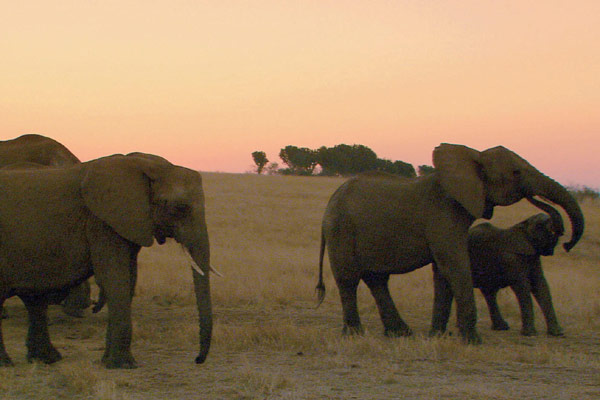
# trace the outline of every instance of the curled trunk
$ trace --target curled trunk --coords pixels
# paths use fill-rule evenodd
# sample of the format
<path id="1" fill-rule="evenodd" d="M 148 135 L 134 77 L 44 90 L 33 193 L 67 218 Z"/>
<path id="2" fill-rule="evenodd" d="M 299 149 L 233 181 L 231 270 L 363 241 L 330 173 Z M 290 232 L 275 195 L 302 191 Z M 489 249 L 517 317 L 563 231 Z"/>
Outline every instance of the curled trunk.
<path id="1" fill-rule="evenodd" d="M 569 242 L 562 244 L 566 251 L 570 251 L 580 239 L 584 230 L 584 218 L 581 210 L 576 200 L 565 188 L 555 181 L 548 177 L 536 171 L 535 178 L 531 182 L 529 190 L 529 196 L 538 195 L 549 201 L 562 207 L 569 217 L 572 227 L 571 238 Z"/>
<path id="2" fill-rule="evenodd" d="M 555 208 L 548 204 L 531 197 L 526 198 L 530 203 L 546 212 L 551 218 L 553 229 L 558 236 L 562 236 L 564 233 L 564 226 L 562 218 L 559 212 Z"/>

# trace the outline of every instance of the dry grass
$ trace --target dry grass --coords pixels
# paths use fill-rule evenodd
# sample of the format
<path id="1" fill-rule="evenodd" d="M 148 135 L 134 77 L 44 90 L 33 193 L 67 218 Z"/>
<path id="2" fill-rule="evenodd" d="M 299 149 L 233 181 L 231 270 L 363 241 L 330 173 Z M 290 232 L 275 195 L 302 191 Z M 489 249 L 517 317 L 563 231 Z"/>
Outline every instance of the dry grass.
<path id="1" fill-rule="evenodd" d="M 367 332 L 363 337 L 341 338 L 341 306 L 329 268 L 325 266 L 326 299 L 321 307 L 315 310 L 320 222 L 327 200 L 343 180 L 336 178 L 287 177 L 225 174 L 204 174 L 213 265 L 226 276 L 212 281 L 215 322 L 213 347 L 206 364 L 198 367 L 192 362 L 197 346 L 197 318 L 189 268 L 178 246 L 172 242 L 141 251 L 134 315 L 134 353 L 142 367 L 132 371 L 107 371 L 98 364 L 103 348 L 106 311 L 74 322 L 53 309 L 51 313 L 51 336 L 66 359 L 52 366 L 30 365 L 24 361 L 25 314 L 20 303 L 12 298 L 7 304 L 13 317 L 3 323 L 7 348 L 17 366 L 0 370 L 0 399 L 151 399 L 174 398 L 198 399 L 219 398 L 248 399 L 370 398 L 507 399 L 517 398 L 588 399 L 600 397 L 600 274 L 600 201 L 587 199 L 581 204 L 586 218 L 586 234 L 569 255 L 560 249 L 555 256 L 543 260 L 559 319 L 567 334 L 566 338 L 547 338 L 540 310 L 536 307 L 536 324 L 540 335 L 532 338 L 519 336 L 520 316 L 516 300 L 509 290 L 502 291 L 498 301 L 512 329 L 507 332 L 492 332 L 483 296 L 476 292 L 480 319 L 478 327 L 485 344 L 465 347 L 455 335 L 432 339 L 425 337 L 430 321 L 433 293 L 430 267 L 392 278 L 390 287 L 401 314 L 417 334 L 411 338 L 385 339 L 374 302 L 364 285 L 359 286 L 359 310 Z M 496 209 L 495 224 L 508 226 L 539 211 L 524 202 L 511 207 Z"/>

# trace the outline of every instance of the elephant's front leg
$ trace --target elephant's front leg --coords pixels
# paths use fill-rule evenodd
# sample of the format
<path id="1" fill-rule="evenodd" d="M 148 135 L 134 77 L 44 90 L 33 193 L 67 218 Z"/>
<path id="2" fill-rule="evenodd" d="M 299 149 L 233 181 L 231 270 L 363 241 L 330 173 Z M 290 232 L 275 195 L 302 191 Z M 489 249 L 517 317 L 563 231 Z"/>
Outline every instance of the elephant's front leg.
<path id="1" fill-rule="evenodd" d="M 27 350 L 27 359 L 30 363 L 34 360 L 38 360 L 48 364 L 56 362 L 63 358 L 58 351 L 51 343 L 49 338 L 47 312 L 48 302 L 45 297 L 37 296 L 20 296 L 28 311 L 29 321 L 29 327 L 26 342 Z"/>
<path id="2" fill-rule="evenodd" d="M 438 271 L 450 284 L 457 306 L 457 324 L 461 335 L 466 342 L 474 344 L 481 343 L 481 339 L 476 329 L 477 312 L 475 302 L 466 239 L 456 243 L 451 240 L 441 244 L 438 243 L 438 249 L 434 251 L 434 256 Z M 442 308 L 441 299 L 438 304 Z M 443 322 L 440 316 L 440 323 Z"/>
<path id="3" fill-rule="evenodd" d="M 547 334 L 553 336 L 563 336 L 564 332 L 557 319 L 553 305 L 551 296 L 549 286 L 544 276 L 540 266 L 530 273 L 531 290 L 541 308 L 545 318 L 547 326 Z"/>
<path id="4" fill-rule="evenodd" d="M 124 368 L 129 369 L 138 367 L 131 353 L 132 325 L 131 317 L 132 287 L 130 267 L 131 263 L 131 250 L 128 245 L 123 242 L 121 247 L 112 243 L 112 247 L 92 252 L 93 261 L 96 278 L 104 293 L 108 307 L 108 325 L 106 335 L 106 346 L 102 361 L 107 368 Z"/>

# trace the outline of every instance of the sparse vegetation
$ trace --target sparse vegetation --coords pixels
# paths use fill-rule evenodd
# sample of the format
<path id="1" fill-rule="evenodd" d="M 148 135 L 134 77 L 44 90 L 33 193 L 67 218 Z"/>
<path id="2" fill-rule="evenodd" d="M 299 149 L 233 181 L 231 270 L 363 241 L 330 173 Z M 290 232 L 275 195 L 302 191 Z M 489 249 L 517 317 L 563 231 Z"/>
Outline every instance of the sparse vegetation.
<path id="1" fill-rule="evenodd" d="M 0 399 L 224 399 L 346 399 L 440 398 L 483 399 L 543 398 L 560 399 L 592 399 L 600 397 L 600 344 L 597 337 L 600 330 L 600 273 L 600 199 L 587 198 L 582 204 L 587 229 L 579 244 L 568 254 L 558 248 L 555 256 L 543 258 L 545 274 L 551 288 L 558 317 L 565 330 L 566 338 L 524 337 L 519 334 L 520 314 L 515 297 L 508 289 L 500 292 L 498 300 L 511 331 L 491 332 L 484 299 L 476 292 L 479 315 L 478 328 L 484 342 L 481 346 L 464 346 L 457 336 L 454 314 L 449 325 L 453 335 L 427 339 L 433 296 L 431 267 L 391 277 L 390 290 L 402 314 L 415 332 L 414 338 L 385 339 L 374 301 L 365 285 L 359 285 L 359 307 L 366 333 L 363 337 L 342 338 L 339 296 L 329 268 L 325 268 L 326 299 L 319 309 L 315 309 L 320 222 L 327 200 L 344 179 L 335 177 L 259 176 L 252 174 L 204 174 L 208 226 L 211 239 L 212 265 L 225 275 L 211 281 L 215 316 L 214 343 L 205 365 L 193 364 L 198 344 L 197 316 L 190 271 L 179 245 L 172 242 L 142 250 L 139 259 L 139 276 L 133 312 L 134 328 L 133 351 L 141 367 L 135 370 L 105 370 L 99 362 L 103 352 L 107 310 L 80 320 L 71 320 L 54 307 L 50 312 L 50 336 L 65 358 L 55 365 L 26 364 L 25 353 L 26 312 L 18 299 L 12 298 L 6 302 L 11 319 L 3 320 L 4 340 L 16 366 L 0 369 Z M 505 228 L 539 211 L 525 201 L 511 207 L 497 207 L 493 222 Z M 545 332 L 542 314 L 536 307 L 536 324 L 539 332 Z"/>
<path id="2" fill-rule="evenodd" d="M 579 201 L 590 199 L 595 200 L 600 198 L 600 192 L 596 189 L 591 188 L 586 186 L 580 187 L 573 187 L 569 188 L 570 193 Z"/>
<path id="3" fill-rule="evenodd" d="M 369 171 L 382 171 L 410 178 L 415 177 L 416 172 L 412 164 L 398 160 L 394 161 L 378 158 L 375 152 L 366 146 L 354 144 L 355 145 L 340 144 L 332 147 L 323 146 L 316 150 L 289 145 L 280 150 L 279 157 L 287 167 L 279 169 L 277 163 L 271 163 L 268 167 L 269 174 L 308 176 L 316 174 L 323 176 L 348 176 Z M 258 167 L 257 171 L 261 171 L 268 161 L 264 152 L 254 152 L 252 155 Z M 265 161 L 261 168 L 257 159 Z"/>
<path id="4" fill-rule="evenodd" d="M 268 163 L 269 161 L 264 151 L 256 151 L 252 153 L 252 155 L 253 159 L 257 167 L 257 174 L 261 174 L 265 167 Z"/>

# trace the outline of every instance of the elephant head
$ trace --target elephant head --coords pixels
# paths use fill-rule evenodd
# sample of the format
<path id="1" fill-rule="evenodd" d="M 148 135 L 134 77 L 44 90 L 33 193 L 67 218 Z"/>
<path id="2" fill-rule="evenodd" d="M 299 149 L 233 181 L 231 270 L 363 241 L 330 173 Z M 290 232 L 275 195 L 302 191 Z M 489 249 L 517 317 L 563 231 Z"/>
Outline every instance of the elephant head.
<path id="1" fill-rule="evenodd" d="M 577 202 L 564 187 L 539 171 L 518 155 L 502 146 L 498 146 L 481 152 L 464 146 L 443 143 L 435 149 L 433 155 L 433 162 L 439 176 L 440 182 L 445 191 L 461 205 L 475 218 L 491 219 L 494 205 L 506 206 L 513 204 L 524 198 L 530 198 L 537 195 L 562 207 L 569 217 L 572 227 L 571 240 L 563 245 L 567 252 L 581 239 L 584 228 L 584 217 Z"/>
<path id="2" fill-rule="evenodd" d="M 193 278 L 199 315 L 200 341 L 200 350 L 195 363 L 203 363 L 210 348 L 212 329 L 212 318 L 209 279 L 210 263 L 209 239 L 205 219 L 204 196 L 201 177 L 198 172 L 172 164 L 160 157 L 138 153 L 126 156 L 118 155 L 102 158 L 89 163 L 85 168 L 81 188 L 85 204 L 93 214 L 107 224 L 122 237 L 141 246 L 151 246 L 155 238 L 160 245 L 168 238 L 172 238 L 183 246 L 193 261 Z"/>

